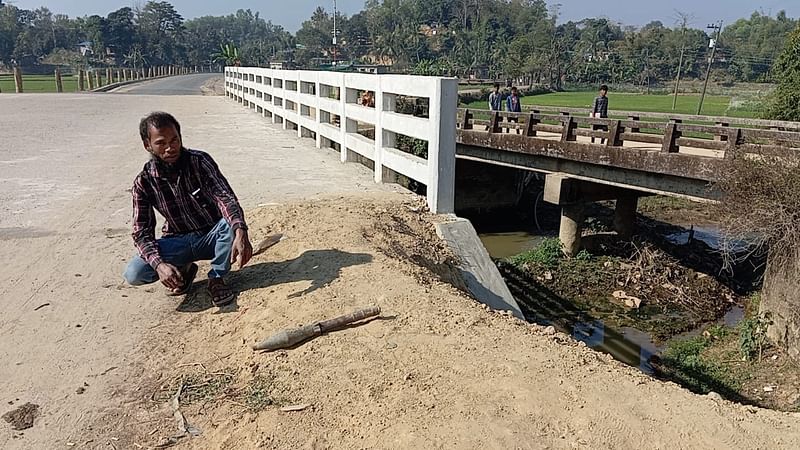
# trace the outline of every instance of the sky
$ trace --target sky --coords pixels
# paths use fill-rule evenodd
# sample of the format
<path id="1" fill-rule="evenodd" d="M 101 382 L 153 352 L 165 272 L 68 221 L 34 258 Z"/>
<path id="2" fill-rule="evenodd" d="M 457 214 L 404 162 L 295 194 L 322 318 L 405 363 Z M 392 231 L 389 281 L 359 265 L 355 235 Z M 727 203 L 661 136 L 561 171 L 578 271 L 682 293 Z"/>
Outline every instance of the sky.
<path id="1" fill-rule="evenodd" d="M 676 10 L 690 14 L 692 18 L 690 25 L 701 28 L 722 19 L 727 25 L 742 17 L 748 17 L 756 9 L 773 15 L 784 9 L 790 17 L 800 18 L 800 0 L 635 0 L 547 0 L 548 5 L 560 3 L 561 21 L 578 20 L 587 17 L 607 17 L 627 25 L 640 26 L 654 20 L 659 20 L 667 26 L 675 25 Z M 208 15 L 227 15 L 239 9 L 249 9 L 260 12 L 261 17 L 283 27 L 294 33 L 319 5 L 332 11 L 333 0 L 224 0 L 173 0 L 169 1 L 185 19 Z M 106 16 L 109 12 L 125 6 L 132 6 L 137 0 L 9 0 L 12 4 L 24 9 L 34 9 L 40 6 L 47 6 L 52 12 L 66 14 L 72 17 L 96 14 Z M 365 0 L 338 0 L 338 9 L 349 15 L 361 11 Z"/>

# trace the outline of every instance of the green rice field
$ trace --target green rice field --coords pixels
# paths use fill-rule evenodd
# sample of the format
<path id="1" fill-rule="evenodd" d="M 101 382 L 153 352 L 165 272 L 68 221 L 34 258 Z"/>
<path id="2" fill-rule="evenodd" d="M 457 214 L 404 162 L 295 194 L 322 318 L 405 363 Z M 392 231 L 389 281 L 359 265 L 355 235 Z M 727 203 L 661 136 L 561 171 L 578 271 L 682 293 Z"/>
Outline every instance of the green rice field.
<path id="1" fill-rule="evenodd" d="M 56 92 L 55 75 L 23 75 L 23 89 L 25 93 L 52 93 Z M 15 86 L 13 74 L 0 74 L 0 90 L 4 93 L 11 93 L 15 92 Z M 66 93 L 77 91 L 78 83 L 78 76 L 64 75 L 62 78 L 63 91 Z M 88 88 L 88 84 L 85 86 Z"/>
<path id="2" fill-rule="evenodd" d="M 649 95 L 638 93 L 618 93 L 610 92 L 609 97 L 609 112 L 624 111 L 657 112 L 683 114 L 696 114 L 700 96 L 699 94 L 683 94 L 678 96 L 678 100 L 675 111 L 672 109 L 673 95 Z M 562 92 L 528 96 L 522 98 L 523 105 L 581 108 L 590 108 L 597 92 Z M 747 107 L 731 108 L 731 96 L 713 96 L 707 95 L 705 99 L 702 114 L 716 116 L 746 117 L 753 118 L 758 117 L 758 112 L 755 107 Z M 471 102 L 465 106 L 479 109 L 487 109 L 486 101 Z"/>

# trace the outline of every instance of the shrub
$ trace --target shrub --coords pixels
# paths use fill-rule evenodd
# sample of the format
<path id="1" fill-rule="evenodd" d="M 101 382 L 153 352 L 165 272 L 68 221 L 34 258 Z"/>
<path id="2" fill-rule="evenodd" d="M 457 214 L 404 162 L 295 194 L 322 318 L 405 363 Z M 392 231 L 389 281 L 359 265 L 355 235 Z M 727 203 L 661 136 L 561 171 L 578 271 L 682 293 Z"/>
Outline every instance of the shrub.
<path id="1" fill-rule="evenodd" d="M 800 25 L 788 36 L 783 51 L 774 65 L 772 70 L 777 81 L 777 87 L 770 98 L 767 110 L 768 118 L 779 120 L 800 121 Z"/>
<path id="2" fill-rule="evenodd" d="M 520 254 L 510 258 L 509 262 L 518 267 L 533 263 L 549 269 L 555 268 L 562 256 L 561 244 L 559 238 L 547 238 L 534 249 Z"/>

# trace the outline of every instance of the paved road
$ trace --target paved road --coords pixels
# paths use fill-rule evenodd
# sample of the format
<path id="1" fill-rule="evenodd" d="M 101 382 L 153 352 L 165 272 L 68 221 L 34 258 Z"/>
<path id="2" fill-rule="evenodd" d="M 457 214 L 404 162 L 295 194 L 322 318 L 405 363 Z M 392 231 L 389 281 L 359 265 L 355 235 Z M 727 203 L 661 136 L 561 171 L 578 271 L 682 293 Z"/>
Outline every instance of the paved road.
<path id="1" fill-rule="evenodd" d="M 138 83 L 122 87 L 111 92 L 117 94 L 160 95 L 203 95 L 201 87 L 211 80 L 217 78 L 222 80 L 223 74 L 219 73 L 203 73 L 170 77 Z"/>

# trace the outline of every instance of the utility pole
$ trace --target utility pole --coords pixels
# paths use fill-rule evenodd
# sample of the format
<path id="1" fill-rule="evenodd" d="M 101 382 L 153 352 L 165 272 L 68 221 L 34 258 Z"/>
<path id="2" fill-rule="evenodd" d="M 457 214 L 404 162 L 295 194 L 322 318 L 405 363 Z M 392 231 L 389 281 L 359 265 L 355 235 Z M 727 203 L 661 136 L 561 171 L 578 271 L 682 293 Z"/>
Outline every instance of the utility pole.
<path id="1" fill-rule="evenodd" d="M 712 66 L 714 59 L 716 48 L 718 44 L 719 39 L 721 32 L 723 22 L 720 20 L 718 24 L 714 24 L 707 26 L 708 29 L 712 29 L 716 31 L 716 38 L 712 38 L 710 45 L 712 49 L 711 55 L 710 57 L 700 101 L 698 106 L 697 113 L 700 116 L 706 92 Z"/>
<path id="2" fill-rule="evenodd" d="M 333 66 L 337 65 L 336 64 L 337 56 L 337 31 L 336 22 L 337 8 L 337 4 L 336 0 L 333 0 L 333 35 L 332 39 L 333 49 Z"/>
<path id="3" fill-rule="evenodd" d="M 688 16 L 685 14 L 681 14 L 682 24 L 681 52 L 680 55 L 675 87 L 672 110 L 676 110 L 676 105 L 679 92 L 679 86 L 681 78 L 682 72 L 683 60 L 685 52 L 685 47 L 686 41 L 685 37 L 686 33 L 686 27 L 688 20 Z"/>

